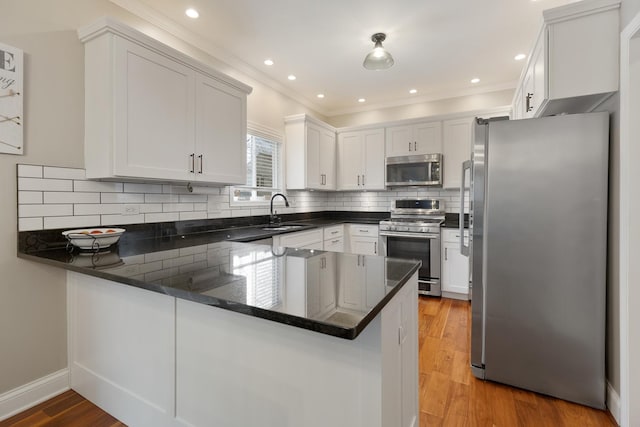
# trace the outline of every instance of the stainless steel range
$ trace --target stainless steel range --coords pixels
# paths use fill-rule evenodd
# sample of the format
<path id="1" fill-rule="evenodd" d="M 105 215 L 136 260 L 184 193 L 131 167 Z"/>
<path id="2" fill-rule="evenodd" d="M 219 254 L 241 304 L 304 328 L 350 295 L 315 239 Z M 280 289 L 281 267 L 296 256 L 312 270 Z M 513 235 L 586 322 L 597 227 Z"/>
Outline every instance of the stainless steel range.
<path id="1" fill-rule="evenodd" d="M 441 245 L 441 236 L 440 225 L 445 221 L 444 202 L 437 199 L 401 199 L 394 202 L 394 206 L 391 210 L 391 219 L 380 221 L 379 228 L 381 237 L 386 256 L 400 258 L 422 260 L 422 265 L 418 272 L 419 285 L 418 293 L 422 295 L 441 296 L 440 276 Z"/>

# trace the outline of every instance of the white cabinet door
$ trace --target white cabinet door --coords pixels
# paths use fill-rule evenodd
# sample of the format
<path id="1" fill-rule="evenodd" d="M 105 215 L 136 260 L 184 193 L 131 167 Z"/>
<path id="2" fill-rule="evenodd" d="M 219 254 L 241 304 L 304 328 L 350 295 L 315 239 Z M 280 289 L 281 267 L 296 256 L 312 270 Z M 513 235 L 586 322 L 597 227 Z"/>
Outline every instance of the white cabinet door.
<path id="1" fill-rule="evenodd" d="M 326 316 L 334 311 L 336 307 L 337 280 L 336 259 L 336 254 L 332 253 L 328 253 L 321 257 L 320 282 L 320 312 L 322 316 Z"/>
<path id="2" fill-rule="evenodd" d="M 403 126 L 391 127 L 386 129 L 386 157 L 395 156 L 403 156 L 412 154 L 413 144 L 413 126 Z"/>
<path id="3" fill-rule="evenodd" d="M 366 278 L 361 264 L 363 259 L 360 255 L 356 257 L 346 257 L 341 259 L 340 268 L 340 275 L 338 291 L 338 296 L 339 306 L 343 308 L 357 310 L 362 310 L 363 302 L 363 291 Z"/>
<path id="4" fill-rule="evenodd" d="M 441 283 L 443 292 L 453 293 L 462 298 L 468 297 L 469 285 L 469 258 L 460 253 L 460 234 L 459 230 L 449 229 L 444 229 L 442 235 L 442 254 L 441 252 L 442 266 Z M 468 230 L 465 230 L 465 244 L 468 244 Z"/>
<path id="5" fill-rule="evenodd" d="M 363 237 L 355 236 L 351 236 L 350 247 L 350 252 L 354 254 L 369 255 L 378 255 L 378 238 Z"/>
<path id="6" fill-rule="evenodd" d="M 193 118 L 194 114 L 194 86 L 195 72 L 184 65 L 147 49 L 128 40 L 117 38 L 115 42 L 115 106 L 114 165 L 112 173 L 118 176 L 180 180 L 193 178 L 191 171 L 194 140 Z M 88 130 L 93 129 L 93 122 L 100 120 L 109 120 L 105 117 L 94 117 L 91 113 L 92 106 L 88 105 Z M 89 165 L 110 159 L 91 159 Z M 87 155 L 93 156 L 93 151 L 90 146 Z M 87 139 L 86 143 L 93 144 L 92 140 Z M 88 99 L 87 102 L 100 102 Z"/>
<path id="7" fill-rule="evenodd" d="M 341 190 L 356 190 L 361 189 L 361 178 L 363 167 L 362 139 L 360 133 L 356 132 L 351 132 L 339 135 L 338 142 L 339 147 L 338 166 L 338 188 Z"/>
<path id="8" fill-rule="evenodd" d="M 319 159 L 320 189 L 327 190 L 336 190 L 336 137 L 335 132 L 323 129 L 320 134 L 319 153 L 317 158 Z"/>
<path id="9" fill-rule="evenodd" d="M 441 121 L 424 123 L 414 126 L 414 152 L 411 154 L 429 154 L 442 153 L 442 130 Z"/>
<path id="10" fill-rule="evenodd" d="M 461 119 L 443 121 L 444 139 L 443 149 L 444 175 L 443 188 L 459 188 L 461 183 L 462 163 L 470 159 L 472 136 L 472 128 L 473 118 L 465 118 Z"/>
<path id="11" fill-rule="evenodd" d="M 363 168 L 361 183 L 363 189 L 372 190 L 385 190 L 385 175 L 384 154 L 385 146 L 383 129 L 375 129 L 362 132 L 363 146 Z"/>
<path id="12" fill-rule="evenodd" d="M 305 161 L 306 169 L 306 187 L 312 189 L 319 189 L 322 184 L 320 166 L 320 158 L 322 150 L 321 143 L 321 129 L 318 127 L 310 123 L 306 123 L 306 157 Z M 296 166 L 300 167 L 300 163 Z"/>
<path id="13" fill-rule="evenodd" d="M 287 189 L 298 190 L 306 189 L 325 190 L 335 190 L 336 184 L 336 136 L 335 129 L 324 123 L 305 114 L 300 114 L 292 116 L 285 117 L 285 127 L 286 183 Z"/>
<path id="14" fill-rule="evenodd" d="M 417 424 L 418 408 L 418 327 L 417 309 L 418 303 L 417 289 L 402 289 L 400 345 L 401 358 L 402 410 L 401 421 L 400 425 L 403 427 L 412 427 Z"/>
<path id="15" fill-rule="evenodd" d="M 197 180 L 211 182 L 231 184 L 246 184 L 246 105 L 244 94 L 214 79 L 198 74 L 196 78 L 196 141 L 195 146 L 196 168 L 195 174 Z"/>
<path id="16" fill-rule="evenodd" d="M 412 125 L 391 127 L 386 129 L 386 157 L 440 153 L 442 152 L 442 143 L 441 122 L 437 121 L 435 122 L 429 122 Z"/>

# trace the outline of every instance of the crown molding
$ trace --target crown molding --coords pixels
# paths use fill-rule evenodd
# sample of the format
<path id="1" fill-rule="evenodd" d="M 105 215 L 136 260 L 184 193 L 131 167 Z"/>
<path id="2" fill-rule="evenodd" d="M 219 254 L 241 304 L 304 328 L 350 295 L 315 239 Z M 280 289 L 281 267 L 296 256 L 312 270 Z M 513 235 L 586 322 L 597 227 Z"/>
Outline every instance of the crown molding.
<path id="1" fill-rule="evenodd" d="M 334 110 L 324 114 L 328 117 L 333 117 L 341 115 L 359 113 L 363 112 L 380 110 L 397 107 L 419 104 L 441 100 L 450 99 L 467 96 L 485 94 L 505 90 L 516 89 L 518 81 L 511 82 L 493 85 L 487 85 L 459 90 L 435 92 L 418 97 L 368 105 L 369 106 L 356 107 L 339 110 Z"/>

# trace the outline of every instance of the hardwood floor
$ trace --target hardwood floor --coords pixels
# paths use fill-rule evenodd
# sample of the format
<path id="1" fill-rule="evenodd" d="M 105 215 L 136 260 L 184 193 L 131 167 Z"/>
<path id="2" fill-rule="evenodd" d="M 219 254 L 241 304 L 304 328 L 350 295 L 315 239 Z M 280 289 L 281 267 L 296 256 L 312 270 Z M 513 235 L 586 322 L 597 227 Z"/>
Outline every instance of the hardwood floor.
<path id="1" fill-rule="evenodd" d="M 55 397 L 32 408 L 3 421 L 0 421 L 0 427 L 39 427 L 43 426 L 52 427 L 125 427 L 125 425 L 90 402 L 85 399 L 73 390 L 70 390 Z"/>
<path id="2" fill-rule="evenodd" d="M 496 383 L 478 380 L 472 375 L 469 367 L 470 317 L 470 304 L 465 301 L 421 297 L 419 302 L 420 398 L 420 427 L 437 426 L 556 427 L 601 427 L 617 425 L 609 413 Z"/>
<path id="3" fill-rule="evenodd" d="M 434 298 L 420 298 L 419 304 L 420 386 L 420 427 L 440 426 L 483 427 L 596 427 L 617 426 L 608 413 L 545 396 L 495 383 L 478 380 L 470 374 L 469 363 L 470 307 L 468 302 Z M 0 423 L 0 427 L 68 426 L 73 427 L 117 427 L 126 426 L 73 391 L 69 391 Z"/>

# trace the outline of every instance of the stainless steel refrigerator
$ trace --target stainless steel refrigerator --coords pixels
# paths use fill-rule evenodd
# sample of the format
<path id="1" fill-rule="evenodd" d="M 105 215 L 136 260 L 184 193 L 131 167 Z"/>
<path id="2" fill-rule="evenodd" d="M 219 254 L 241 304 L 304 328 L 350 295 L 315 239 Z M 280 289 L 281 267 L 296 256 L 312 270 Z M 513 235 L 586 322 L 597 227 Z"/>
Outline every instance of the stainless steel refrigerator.
<path id="1" fill-rule="evenodd" d="M 475 376 L 598 408 L 605 408 L 605 322 L 609 113 L 591 113 L 522 120 L 476 120 L 472 160 L 463 166 L 470 169 L 470 244 L 462 249 L 470 258 L 472 311 L 471 365 Z"/>

